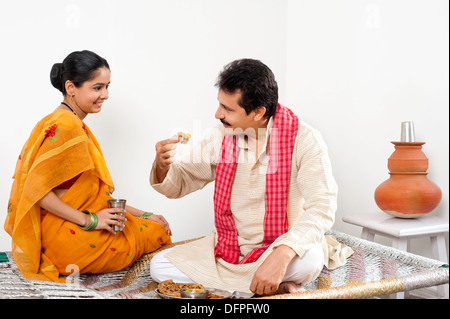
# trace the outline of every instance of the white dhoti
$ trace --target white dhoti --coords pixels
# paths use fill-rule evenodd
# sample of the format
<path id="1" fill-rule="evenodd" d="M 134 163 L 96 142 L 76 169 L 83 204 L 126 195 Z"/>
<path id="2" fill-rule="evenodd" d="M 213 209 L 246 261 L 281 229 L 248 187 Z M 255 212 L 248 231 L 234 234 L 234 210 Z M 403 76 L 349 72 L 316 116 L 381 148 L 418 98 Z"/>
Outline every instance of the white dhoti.
<path id="1" fill-rule="evenodd" d="M 295 257 L 287 267 L 283 282 L 293 282 L 297 284 L 306 284 L 317 278 L 323 268 L 324 264 L 323 252 L 320 245 L 316 244 L 301 257 Z M 153 280 L 159 283 L 160 282 L 171 279 L 175 282 L 184 283 L 196 283 L 191 278 L 181 271 L 171 262 L 164 256 L 174 248 L 170 248 L 157 254 L 152 258 L 150 268 L 150 273 Z M 200 281 L 198 284 L 202 284 Z"/>

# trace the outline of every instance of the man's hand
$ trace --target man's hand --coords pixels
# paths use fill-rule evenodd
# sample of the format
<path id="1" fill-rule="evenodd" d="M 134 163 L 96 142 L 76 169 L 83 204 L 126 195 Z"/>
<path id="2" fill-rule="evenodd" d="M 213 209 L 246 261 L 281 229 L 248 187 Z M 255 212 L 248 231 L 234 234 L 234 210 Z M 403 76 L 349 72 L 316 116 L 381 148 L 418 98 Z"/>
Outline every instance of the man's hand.
<path id="1" fill-rule="evenodd" d="M 273 250 L 273 251 L 261 265 L 255 273 L 249 289 L 257 295 L 266 295 L 275 293 L 278 289 L 285 275 L 286 269 L 290 262 L 296 255 L 295 251 L 286 245 L 281 245 Z"/>
<path id="2" fill-rule="evenodd" d="M 155 171 L 156 175 L 156 179 L 160 184 L 164 180 L 170 167 L 175 160 L 174 157 L 176 149 L 176 144 L 180 141 L 180 137 L 175 136 L 174 137 L 161 141 L 156 144 L 156 159 L 155 157 L 156 167 Z"/>

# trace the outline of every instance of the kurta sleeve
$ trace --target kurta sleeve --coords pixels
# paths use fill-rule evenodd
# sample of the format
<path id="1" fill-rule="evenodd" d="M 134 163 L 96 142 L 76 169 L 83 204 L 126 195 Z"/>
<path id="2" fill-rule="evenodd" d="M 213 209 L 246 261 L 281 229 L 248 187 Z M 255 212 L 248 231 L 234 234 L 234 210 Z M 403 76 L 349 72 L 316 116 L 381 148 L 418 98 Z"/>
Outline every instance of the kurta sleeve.
<path id="1" fill-rule="evenodd" d="M 222 129 L 218 126 L 207 131 L 199 143 L 195 145 L 190 153 L 182 157 L 172 164 L 164 180 L 160 183 L 157 182 L 155 172 L 156 164 L 154 161 L 150 176 L 150 184 L 155 190 L 169 198 L 180 198 L 204 187 L 215 179 L 215 170 L 217 157 L 224 134 Z"/>

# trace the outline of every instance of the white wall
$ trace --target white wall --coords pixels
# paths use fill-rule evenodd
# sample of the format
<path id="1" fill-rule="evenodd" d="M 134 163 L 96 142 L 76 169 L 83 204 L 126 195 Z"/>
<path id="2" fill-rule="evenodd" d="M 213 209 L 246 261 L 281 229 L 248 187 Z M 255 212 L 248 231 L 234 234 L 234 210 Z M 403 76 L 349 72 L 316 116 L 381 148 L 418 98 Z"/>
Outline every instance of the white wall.
<path id="1" fill-rule="evenodd" d="M 89 116 L 86 121 L 100 142 L 116 186 L 115 196 L 127 198 L 133 206 L 164 214 L 171 224 L 175 241 L 208 234 L 213 227 L 212 204 L 212 185 L 183 199 L 169 200 L 153 190 L 148 183 L 149 171 L 155 155 L 154 144 L 182 128 L 194 133 L 194 140 L 205 128 L 215 125 L 216 91 L 213 85 L 220 69 L 233 59 L 245 57 L 257 58 L 269 65 L 276 75 L 280 90 L 280 102 L 290 107 L 304 120 L 321 131 L 328 145 L 340 193 L 335 229 L 359 236 L 360 230 L 341 221 L 342 215 L 378 211 L 373 199 L 374 188 L 388 177 L 386 163 L 393 150 L 391 141 L 399 138 L 401 121 L 415 121 L 417 139 L 425 141 L 424 151 L 430 160 L 429 177 L 443 190 L 443 201 L 433 214 L 448 219 L 448 2 L 444 0 L 397 0 L 393 1 L 333 0 L 154 0 L 102 1 L 21 0 L 0 4 L 0 33 L 2 41 L 0 55 L 2 109 L 0 175 L 0 222 L 3 226 L 15 162 L 20 150 L 36 121 L 54 109 L 62 98 L 49 82 L 50 67 L 74 50 L 91 49 L 106 58 L 113 69 L 109 100 L 100 114 Z M 0 250 L 10 250 L 10 238 L 1 228 L 0 233 Z M 428 255 L 428 246 L 424 244 L 418 253 Z"/>
<path id="2" fill-rule="evenodd" d="M 303 1 L 289 0 L 288 4 L 286 104 L 294 107 L 299 116 L 321 131 L 328 145 L 334 171 L 339 187 L 338 210 L 334 228 L 360 237 L 361 228 L 342 222 L 342 215 L 353 214 L 384 213 L 379 210 L 374 200 L 374 192 L 377 186 L 388 178 L 387 160 L 394 150 L 393 141 L 400 141 L 401 121 L 415 121 L 416 141 L 424 141 L 423 151 L 429 159 L 428 178 L 441 187 L 443 195 L 441 203 L 431 214 L 448 220 L 449 204 L 449 53 L 449 25 L 448 0 L 375 0 Z M 431 257 L 429 243 L 427 239 L 413 241 L 412 251 Z M 387 240 L 375 237 L 380 243 L 391 244 Z"/>
<path id="3" fill-rule="evenodd" d="M 225 64 L 237 58 L 250 57 L 261 59 L 271 66 L 282 88 L 286 87 L 286 1 L 260 0 L 192 0 L 64 1 L 58 0 L 48 1 L 19 0 L 0 4 L 0 20 L 1 46 L 0 57 L 2 109 L 7 111 L 0 126 L 1 152 L 0 207 L 7 207 L 15 162 L 22 146 L 37 120 L 53 110 L 61 101 L 61 94 L 50 85 L 49 76 L 51 66 L 75 50 L 91 49 L 107 59 L 112 71 L 110 98 L 104 105 L 101 114 L 88 116 L 86 122 L 99 140 L 116 187 L 115 196 L 126 198 L 132 206 L 164 214 L 168 220 L 174 233 L 173 240 L 181 240 L 210 233 L 213 227 L 212 185 L 184 199 L 170 200 L 153 190 L 148 183 L 150 169 L 155 155 L 155 142 L 169 137 L 180 128 L 196 133 L 194 139 L 205 129 L 216 124 L 214 116 L 217 106 L 217 92 L 214 85 L 218 73 Z M 6 208 L 0 211 L 0 250 L 10 250 L 10 236 L 3 230 Z"/>

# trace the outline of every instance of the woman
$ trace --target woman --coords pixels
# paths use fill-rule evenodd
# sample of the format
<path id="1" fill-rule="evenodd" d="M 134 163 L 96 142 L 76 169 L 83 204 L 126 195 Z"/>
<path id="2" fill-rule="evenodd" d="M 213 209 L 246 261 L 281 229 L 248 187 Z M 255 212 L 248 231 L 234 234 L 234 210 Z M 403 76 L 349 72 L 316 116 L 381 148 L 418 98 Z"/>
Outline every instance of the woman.
<path id="1" fill-rule="evenodd" d="M 125 210 L 116 208 L 108 208 L 107 202 L 111 197 L 114 187 L 101 150 L 96 139 L 83 120 L 90 113 L 99 113 L 103 103 L 108 97 L 108 89 L 110 82 L 110 69 L 106 60 L 89 50 L 70 53 L 64 61 L 53 65 L 50 76 L 52 85 L 63 93 L 64 100 L 53 113 L 46 116 L 37 124 L 23 148 L 17 163 L 8 208 L 5 229 L 12 237 L 12 254 L 24 278 L 37 280 L 66 281 L 59 276 L 72 274 L 74 270 L 80 273 L 99 273 L 115 271 L 127 267 L 143 254 L 156 250 L 164 243 L 170 243 L 171 230 L 163 216 L 148 213 L 126 205 L 126 216 L 117 215 Z M 113 226 L 124 226 L 123 231 L 115 232 Z"/>

